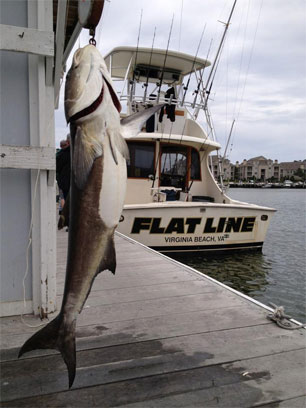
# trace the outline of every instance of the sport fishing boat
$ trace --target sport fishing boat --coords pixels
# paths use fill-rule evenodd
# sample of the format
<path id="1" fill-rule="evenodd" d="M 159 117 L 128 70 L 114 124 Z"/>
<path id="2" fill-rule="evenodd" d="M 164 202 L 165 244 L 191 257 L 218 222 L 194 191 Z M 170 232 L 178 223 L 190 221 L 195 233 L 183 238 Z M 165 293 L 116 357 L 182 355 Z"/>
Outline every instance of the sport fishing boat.
<path id="1" fill-rule="evenodd" d="M 129 148 L 130 158 L 127 168 L 128 176 L 126 200 L 118 231 L 145 245 L 161 252 L 212 251 L 220 250 L 261 249 L 274 209 L 237 201 L 228 197 L 223 188 L 218 186 L 209 167 L 210 153 L 219 150 L 221 146 L 216 142 L 207 105 L 207 94 L 203 85 L 203 72 L 211 63 L 207 60 L 183 53 L 160 49 L 133 47 L 117 47 L 105 56 L 105 60 L 115 84 L 120 101 L 127 111 L 121 117 L 139 112 L 156 104 L 165 104 L 161 110 L 147 121 L 141 132 L 137 137 L 126 139 Z M 198 85 L 193 93 L 187 91 L 191 74 L 195 76 Z M 207 130 L 202 125 L 199 114 L 204 114 Z"/>

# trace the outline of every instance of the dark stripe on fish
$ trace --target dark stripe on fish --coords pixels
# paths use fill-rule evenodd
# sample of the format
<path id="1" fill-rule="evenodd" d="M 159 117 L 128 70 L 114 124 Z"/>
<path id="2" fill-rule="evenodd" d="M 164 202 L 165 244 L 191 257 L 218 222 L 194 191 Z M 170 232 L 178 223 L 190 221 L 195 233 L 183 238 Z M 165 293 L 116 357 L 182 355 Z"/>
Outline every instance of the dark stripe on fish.
<path id="1" fill-rule="evenodd" d="M 96 110 L 103 100 L 104 88 L 103 86 L 100 94 L 96 100 L 88 107 L 85 108 L 81 111 L 77 113 L 70 118 L 68 119 L 67 123 L 69 123 L 77 120 L 90 114 Z"/>

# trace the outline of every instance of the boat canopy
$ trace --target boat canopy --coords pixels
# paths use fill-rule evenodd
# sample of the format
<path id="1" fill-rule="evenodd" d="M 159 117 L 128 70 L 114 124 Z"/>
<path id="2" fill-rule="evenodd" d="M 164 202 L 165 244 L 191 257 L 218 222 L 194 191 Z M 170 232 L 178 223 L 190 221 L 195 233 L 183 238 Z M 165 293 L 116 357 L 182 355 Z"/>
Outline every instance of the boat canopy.
<path id="1" fill-rule="evenodd" d="M 130 79 L 133 77 L 141 81 L 146 81 L 149 72 L 148 82 L 153 83 L 160 79 L 163 72 L 163 83 L 170 84 L 175 82 L 178 84 L 182 83 L 183 77 L 191 73 L 202 69 L 210 65 L 210 61 L 200 58 L 196 58 L 191 55 L 175 51 L 160 49 L 155 49 L 139 47 L 121 46 L 123 47 L 116 47 L 105 56 L 105 61 L 112 77 L 122 79 Z"/>

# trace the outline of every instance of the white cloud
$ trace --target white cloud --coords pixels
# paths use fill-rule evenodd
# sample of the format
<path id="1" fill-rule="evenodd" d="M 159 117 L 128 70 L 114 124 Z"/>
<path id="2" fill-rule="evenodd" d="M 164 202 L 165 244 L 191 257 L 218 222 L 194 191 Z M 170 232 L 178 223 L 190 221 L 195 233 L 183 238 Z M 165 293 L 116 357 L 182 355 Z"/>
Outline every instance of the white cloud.
<path id="1" fill-rule="evenodd" d="M 306 158 L 305 134 L 306 122 L 306 106 L 305 102 L 306 90 L 306 4 L 304 0 L 281 1 L 243 0 L 237 2 L 214 84 L 210 104 L 219 141 L 224 145 L 233 119 L 236 119 L 233 138 L 233 146 L 230 158 L 233 161 L 261 155 L 283 161 Z M 213 39 L 209 60 L 214 56 L 223 31 L 223 24 L 217 21 L 226 21 L 233 3 L 227 0 L 157 0 L 148 2 L 144 0 L 112 0 L 106 1 L 102 19 L 98 28 L 96 37 L 100 51 L 105 54 L 115 47 L 121 45 L 136 45 L 138 36 L 140 13 L 143 8 L 142 24 L 139 45 L 151 47 L 154 28 L 156 26 L 155 48 L 166 48 L 172 16 L 174 13 L 174 23 L 169 49 L 179 50 L 194 55 L 196 51 L 203 28 L 206 23 L 204 36 L 199 55 L 205 59 L 212 39 Z M 67 130 L 64 117 L 62 90 L 59 110 L 56 113 L 56 136 L 57 142 L 66 136 Z M 83 30 L 80 41 L 81 46 L 87 45 L 89 37 L 87 31 Z M 183 3 L 183 11 L 181 20 L 181 7 Z M 193 90 L 196 84 L 192 85 L 189 90 Z"/>

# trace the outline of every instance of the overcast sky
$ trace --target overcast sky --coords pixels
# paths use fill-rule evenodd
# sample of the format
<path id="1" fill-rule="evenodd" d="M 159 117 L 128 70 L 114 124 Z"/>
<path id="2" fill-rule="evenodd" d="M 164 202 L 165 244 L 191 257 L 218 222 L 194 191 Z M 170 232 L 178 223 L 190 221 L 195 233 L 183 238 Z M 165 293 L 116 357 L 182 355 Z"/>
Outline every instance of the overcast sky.
<path id="1" fill-rule="evenodd" d="M 212 90 L 210 105 L 218 142 L 223 146 L 223 152 L 227 141 L 232 122 L 235 118 L 234 130 L 227 156 L 233 162 L 260 155 L 281 161 L 302 160 L 306 158 L 306 0 L 238 0 L 228 32 L 225 44 Z M 137 46 L 140 16 L 142 11 L 142 19 L 139 46 L 151 47 L 154 29 L 156 25 L 155 48 L 166 48 L 173 13 L 174 20 L 169 49 L 195 55 L 203 29 L 205 30 L 198 56 L 213 60 L 225 26 L 220 21 L 225 22 L 228 18 L 233 1 L 229 0 L 110 0 L 106 0 L 102 17 L 96 33 L 97 46 L 103 55 L 115 47 L 122 45 Z M 63 104 L 63 94 L 64 86 L 62 86 L 59 110 L 56 111 L 56 144 L 67 135 L 68 129 L 65 123 Z M 76 46 L 85 46 L 88 42 L 88 30 L 83 30 Z M 71 57 L 66 65 L 68 70 L 71 63 Z M 189 88 L 190 93 L 194 90 L 194 85 Z"/>

